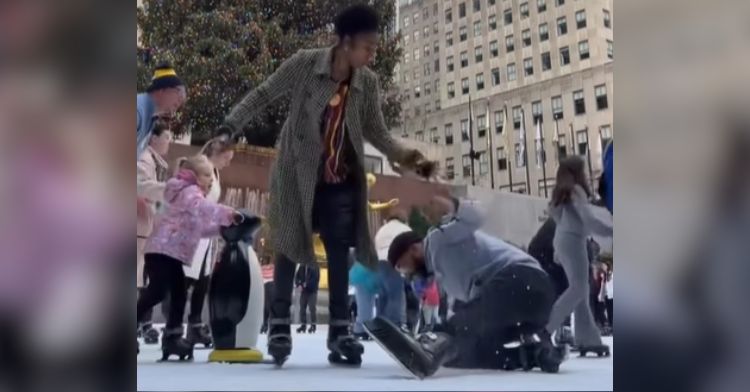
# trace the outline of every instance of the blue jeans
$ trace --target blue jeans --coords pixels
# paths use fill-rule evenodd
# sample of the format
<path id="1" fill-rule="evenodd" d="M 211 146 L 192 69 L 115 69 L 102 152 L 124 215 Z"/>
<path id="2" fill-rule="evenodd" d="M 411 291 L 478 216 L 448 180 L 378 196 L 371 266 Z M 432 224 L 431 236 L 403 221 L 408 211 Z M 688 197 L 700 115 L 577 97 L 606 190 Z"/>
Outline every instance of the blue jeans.
<path id="1" fill-rule="evenodd" d="M 357 306 L 357 312 L 356 321 L 353 329 L 354 333 L 365 333 L 363 323 L 372 320 L 374 317 L 373 311 L 375 299 L 375 293 L 372 293 L 361 286 L 357 286 L 356 289 L 355 298 Z"/>
<path id="2" fill-rule="evenodd" d="M 387 261 L 381 261 L 378 268 L 380 277 L 379 282 L 379 287 L 377 309 L 378 316 L 385 318 L 397 325 L 402 325 L 406 324 L 406 303 L 403 277 Z"/>

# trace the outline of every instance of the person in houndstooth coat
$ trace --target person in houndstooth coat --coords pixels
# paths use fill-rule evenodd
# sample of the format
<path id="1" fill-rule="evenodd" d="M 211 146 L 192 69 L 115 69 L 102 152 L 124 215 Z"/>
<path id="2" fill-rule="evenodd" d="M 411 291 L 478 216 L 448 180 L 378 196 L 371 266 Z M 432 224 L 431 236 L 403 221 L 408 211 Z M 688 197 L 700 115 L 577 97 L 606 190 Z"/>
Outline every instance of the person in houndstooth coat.
<path id="1" fill-rule="evenodd" d="M 364 139 L 402 167 L 417 169 L 424 158 L 418 151 L 405 149 L 390 136 L 383 117 L 377 76 L 366 65 L 373 60 L 377 48 L 379 20 L 374 10 L 365 4 L 348 8 L 338 15 L 335 22 L 338 43 L 333 47 L 299 51 L 288 59 L 264 82 L 244 97 L 230 112 L 217 132 L 236 134 L 253 117 L 271 103 L 284 96 L 290 99 L 289 113 L 277 142 L 278 155 L 273 167 L 270 183 L 271 199 L 269 218 L 273 245 L 277 255 L 274 280 L 276 289 L 271 314 L 269 337 L 269 353 L 282 361 L 291 353 L 290 310 L 295 263 L 315 263 L 312 240 L 314 232 L 319 232 L 328 256 L 331 324 L 328 347 L 334 352 L 342 345 L 360 351 L 348 330 L 350 321 L 347 312 L 348 267 L 347 258 L 350 246 L 356 248 L 357 260 L 374 269 L 378 261 L 368 228 L 366 183 L 364 168 Z"/>

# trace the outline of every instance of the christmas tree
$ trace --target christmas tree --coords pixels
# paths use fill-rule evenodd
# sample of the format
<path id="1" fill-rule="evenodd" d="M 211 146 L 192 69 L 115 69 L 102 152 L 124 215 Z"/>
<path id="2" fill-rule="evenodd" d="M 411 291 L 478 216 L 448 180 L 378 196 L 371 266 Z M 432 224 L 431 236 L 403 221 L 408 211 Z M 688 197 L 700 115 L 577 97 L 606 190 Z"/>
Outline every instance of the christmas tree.
<path id="1" fill-rule="evenodd" d="M 300 49 L 329 46 L 334 42 L 332 19 L 340 10 L 358 1 L 318 0 L 298 1 L 286 0 L 145 0 L 137 15 L 137 22 L 141 32 L 141 40 L 137 58 L 138 70 L 138 91 L 145 91 L 154 67 L 163 62 L 170 62 L 188 87 L 188 101 L 178 117 L 177 133 L 190 131 L 196 144 L 209 138 L 235 103 L 254 87 L 261 83 L 286 59 Z M 373 1 L 373 5 L 382 17 L 381 41 L 372 70 L 378 74 L 384 95 L 383 110 L 389 129 L 399 125 L 401 108 L 398 93 L 390 94 L 394 81 L 394 68 L 401 56 L 399 37 L 394 31 L 395 5 L 390 1 Z M 268 108 L 244 128 L 245 136 L 252 145 L 273 146 L 286 118 L 288 102 L 284 100 Z"/>

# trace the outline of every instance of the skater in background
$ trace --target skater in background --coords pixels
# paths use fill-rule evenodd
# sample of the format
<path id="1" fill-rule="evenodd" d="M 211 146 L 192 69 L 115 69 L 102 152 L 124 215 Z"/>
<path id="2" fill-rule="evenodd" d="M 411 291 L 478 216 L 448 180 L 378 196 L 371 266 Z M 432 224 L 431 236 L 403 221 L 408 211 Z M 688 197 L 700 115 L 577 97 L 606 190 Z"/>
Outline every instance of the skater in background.
<path id="1" fill-rule="evenodd" d="M 190 266 L 196 249 L 201 238 L 215 236 L 221 226 L 227 226 L 242 220 L 242 215 L 231 208 L 207 200 L 206 195 L 210 190 L 213 179 L 213 164 L 203 155 L 197 155 L 183 161 L 180 170 L 167 182 L 164 195 L 166 206 L 164 212 L 158 217 L 151 235 L 148 239 L 144 250 L 145 256 L 145 269 L 149 284 L 138 299 L 137 310 L 137 322 L 143 322 L 148 312 L 168 295 L 171 301 L 165 332 L 162 338 L 163 359 L 167 360 L 170 354 L 177 354 L 181 359 L 192 356 L 192 344 L 183 337 L 183 317 L 186 299 L 185 276 L 183 266 Z"/>
<path id="2" fill-rule="evenodd" d="M 406 224 L 407 220 L 406 210 L 399 207 L 391 207 L 387 214 L 387 221 L 377 232 L 374 240 L 379 262 L 378 266 L 379 270 L 377 301 L 377 315 L 387 319 L 398 326 L 406 326 L 406 302 L 405 281 L 401 275 L 387 259 L 388 249 L 396 236 L 412 229 Z"/>
<path id="3" fill-rule="evenodd" d="M 570 313 L 574 311 L 575 333 L 575 342 L 583 356 L 588 351 L 607 356 L 610 348 L 602 343 L 600 332 L 595 323 L 588 300 L 589 288 L 589 260 L 587 249 L 587 238 L 595 232 L 603 237 L 612 236 L 612 222 L 605 222 L 594 216 L 594 206 L 589 202 L 590 194 L 587 185 L 584 161 L 578 155 L 561 160 L 556 179 L 556 184 L 550 204 L 550 214 L 556 222 L 554 245 L 555 258 L 565 270 L 568 283 L 568 287 L 555 303 L 547 325 L 547 331 L 551 333 L 561 326 L 564 320 Z"/>
<path id="4" fill-rule="evenodd" d="M 330 327 L 326 346 L 332 354 L 328 359 L 336 364 L 343 358 L 350 364 L 359 364 L 365 347 L 351 334 L 347 302 L 349 247 L 355 247 L 358 261 L 373 269 L 378 261 L 369 231 L 365 172 L 362 164 L 365 139 L 403 169 L 417 171 L 426 178 L 432 175 L 435 163 L 426 161 L 419 151 L 405 149 L 390 136 L 383 117 L 377 76 L 366 66 L 373 62 L 378 45 L 381 25 L 377 11 L 367 4 L 357 4 L 347 8 L 336 16 L 333 24 L 338 40 L 333 47 L 299 51 L 281 64 L 272 75 L 235 105 L 218 131 L 234 134 L 240 132 L 248 122 L 270 104 L 285 96 L 290 99 L 290 114 L 279 136 L 279 148 L 271 179 L 270 189 L 272 194 L 269 223 L 277 257 L 274 280 L 276 289 L 269 328 L 268 351 L 277 364 L 282 364 L 292 352 L 291 323 L 290 311 L 296 263 L 312 263 L 315 259 L 312 240 L 314 232 L 319 232 L 328 258 L 328 270 Z"/>
<path id="5" fill-rule="evenodd" d="M 164 192 L 168 175 L 168 165 L 164 158 L 168 152 L 172 134 L 166 121 L 158 121 L 154 123 L 152 133 L 145 151 L 141 155 L 137 163 L 137 193 L 147 204 L 146 214 L 137 218 L 137 286 L 140 294 L 145 290 L 146 282 L 144 267 L 144 250 L 147 239 L 153 228 L 154 218 L 160 208 L 164 198 Z M 139 333 L 147 344 L 154 344 L 158 342 L 159 332 L 151 325 L 152 314 L 150 310 L 143 318 Z"/>
<path id="6" fill-rule="evenodd" d="M 602 334 L 604 333 L 608 323 L 607 321 L 605 303 L 606 278 L 608 274 L 606 264 L 599 261 L 594 261 L 591 265 L 592 274 L 590 303 L 595 321 L 599 327 Z"/>
<path id="7" fill-rule="evenodd" d="M 607 313 L 607 319 L 609 328 L 606 334 L 611 336 L 613 333 L 613 269 L 611 266 L 610 269 L 605 286 L 605 301 Z"/>
<path id="8" fill-rule="evenodd" d="M 349 279 L 350 283 L 355 289 L 355 299 L 357 307 L 357 313 L 353 329 L 353 333 L 356 338 L 360 340 L 369 340 L 370 338 L 366 331 L 364 330 L 363 323 L 369 321 L 374 317 L 375 299 L 379 285 L 377 272 L 368 269 L 358 262 L 355 262 L 349 272 Z"/>
<path id="9" fill-rule="evenodd" d="M 519 249 L 481 231 L 484 216 L 474 203 L 436 195 L 431 204 L 430 220 L 438 225 L 429 231 L 424 240 L 414 232 L 403 233 L 395 239 L 389 251 L 389 257 L 403 273 L 416 279 L 436 280 L 446 293 L 457 300 L 454 316 L 441 325 L 443 332 L 422 334 L 415 341 L 405 334 L 387 336 L 382 319 L 375 319 L 367 327 L 386 348 L 408 368 L 421 377 L 431 376 L 442 365 L 463 368 L 511 369 L 538 366 L 548 372 L 556 372 L 563 356 L 555 349 L 544 330 L 554 298 L 552 285 L 547 275 L 533 258 Z M 521 340 L 521 348 L 506 348 L 505 344 Z M 541 342 L 537 343 L 533 336 L 538 333 Z"/>
<path id="10" fill-rule="evenodd" d="M 436 281 L 426 283 L 421 299 L 422 303 L 421 305 L 423 322 L 422 332 L 432 332 L 438 319 L 438 312 L 440 304 L 440 296 L 437 283 Z"/>
<path id="11" fill-rule="evenodd" d="M 268 321 L 270 313 L 270 308 L 272 301 L 273 290 L 274 285 L 273 281 L 274 267 L 272 260 L 264 256 L 261 268 L 264 285 L 264 306 L 263 323 L 261 329 L 261 334 L 267 333 L 268 327 Z"/>
<path id="12" fill-rule="evenodd" d="M 177 75 L 175 71 L 170 65 L 166 63 L 156 67 L 150 85 L 147 89 L 146 93 L 137 94 L 136 101 L 137 122 L 136 123 L 137 145 L 137 159 L 140 159 L 141 154 L 147 147 L 150 142 L 150 137 L 154 129 L 154 124 L 158 118 L 163 117 L 171 118 L 186 101 L 187 97 L 185 87 L 183 83 Z"/>
<path id="13" fill-rule="evenodd" d="M 218 238 L 201 238 L 189 265 L 183 267 L 186 278 L 187 289 L 191 291 L 189 303 L 188 328 L 186 337 L 192 344 L 202 344 L 206 347 L 212 346 L 212 339 L 207 325 L 203 323 L 202 316 L 209 285 L 209 279 L 215 256 L 217 252 Z M 221 185 L 219 171 L 229 166 L 234 156 L 234 145 L 227 135 L 221 135 L 209 140 L 200 151 L 213 165 L 211 186 L 205 197 L 209 202 L 218 203 L 221 196 Z"/>
<path id="14" fill-rule="evenodd" d="M 313 264 L 302 264 L 298 267 L 295 279 L 296 287 L 300 290 L 299 303 L 299 313 L 301 325 L 297 330 L 297 333 L 315 333 L 317 321 L 317 300 L 319 287 L 320 273 L 319 266 L 315 263 Z M 308 310 L 310 318 L 310 326 L 308 331 L 306 324 L 308 319 L 307 315 Z"/>

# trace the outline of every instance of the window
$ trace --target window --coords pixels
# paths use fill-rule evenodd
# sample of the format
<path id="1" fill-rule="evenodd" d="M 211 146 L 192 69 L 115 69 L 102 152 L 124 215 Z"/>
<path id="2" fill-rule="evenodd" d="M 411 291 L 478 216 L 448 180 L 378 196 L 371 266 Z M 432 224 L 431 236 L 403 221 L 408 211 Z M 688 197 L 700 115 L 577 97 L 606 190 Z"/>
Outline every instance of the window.
<path id="1" fill-rule="evenodd" d="M 517 130 L 521 128 L 522 115 L 522 111 L 521 106 L 517 106 L 512 108 L 512 112 L 514 127 Z"/>
<path id="2" fill-rule="evenodd" d="M 565 0 L 556 0 L 556 6 L 561 6 L 565 4 Z"/>
<path id="3" fill-rule="evenodd" d="M 494 15 L 490 15 L 488 19 L 489 29 L 492 30 L 496 30 L 497 28 L 497 20 L 496 15 L 492 14 Z"/>
<path id="4" fill-rule="evenodd" d="M 404 46 L 408 46 L 409 45 L 411 36 L 409 35 L 405 35 L 404 38 Z"/>
<path id="5" fill-rule="evenodd" d="M 462 94 L 464 95 L 468 94 L 470 90 L 469 87 L 469 79 L 467 78 L 463 78 L 462 81 Z"/>
<path id="6" fill-rule="evenodd" d="M 408 83 L 409 81 L 409 75 L 408 73 L 404 73 L 403 78 L 404 83 Z"/>
<path id="7" fill-rule="evenodd" d="M 599 130 L 601 145 L 601 151 L 605 151 L 606 147 L 612 139 L 612 130 L 610 125 L 602 125 Z"/>
<path id="8" fill-rule="evenodd" d="M 515 63 L 511 63 L 507 65 L 507 80 L 510 81 L 515 81 L 516 79 L 516 68 Z"/>
<path id="9" fill-rule="evenodd" d="M 364 160 L 364 168 L 367 173 L 382 174 L 383 172 L 383 159 L 379 157 L 375 156 L 371 156 L 365 155 Z"/>
<path id="10" fill-rule="evenodd" d="M 549 35 L 548 24 L 544 23 L 539 25 L 539 38 L 540 42 L 546 41 L 549 39 Z"/>
<path id="11" fill-rule="evenodd" d="M 463 42 L 467 40 L 467 30 L 466 26 L 462 26 L 459 28 L 459 32 L 460 42 Z"/>
<path id="12" fill-rule="evenodd" d="M 586 155 L 588 151 L 588 135 L 586 130 L 576 131 L 576 140 L 578 149 L 577 150 L 578 155 Z"/>
<path id="13" fill-rule="evenodd" d="M 440 99 L 439 101 L 439 99 L 435 101 L 435 110 L 437 111 L 441 109 Z M 436 93 L 438 93 L 438 91 L 436 88 Z"/>
<path id="14" fill-rule="evenodd" d="M 425 38 L 429 37 L 430 30 L 429 26 L 425 26 L 423 30 L 423 37 Z"/>
<path id="15" fill-rule="evenodd" d="M 576 115 L 580 115 L 585 114 L 586 110 L 585 109 L 585 104 L 583 90 L 579 90 L 574 92 L 573 93 L 574 107 L 574 111 Z"/>
<path id="16" fill-rule="evenodd" d="M 515 159 L 516 167 L 522 167 L 524 166 L 522 152 L 520 143 L 515 143 Z"/>
<path id="17" fill-rule="evenodd" d="M 434 22 L 433 25 L 433 34 L 438 34 L 439 32 L 439 27 L 438 22 Z"/>
<path id="18" fill-rule="evenodd" d="M 485 175 L 488 173 L 489 169 L 489 156 L 487 152 L 485 150 L 479 157 L 479 174 L 481 175 Z"/>
<path id="19" fill-rule="evenodd" d="M 495 111 L 494 114 L 495 133 L 500 134 L 503 132 L 503 112 L 501 111 Z"/>
<path id="20" fill-rule="evenodd" d="M 423 50 L 425 58 L 426 56 L 427 58 L 430 54 L 430 49 L 429 45 L 425 45 Z"/>
<path id="21" fill-rule="evenodd" d="M 568 29 L 567 28 L 567 21 L 566 17 L 561 17 L 557 19 L 557 32 L 558 36 L 561 36 L 567 34 Z"/>
<path id="22" fill-rule="evenodd" d="M 447 158 L 446 159 L 446 175 L 447 179 L 452 180 L 455 178 L 455 174 L 454 159 L 453 157 L 449 157 Z"/>
<path id="23" fill-rule="evenodd" d="M 430 129 L 430 142 L 435 144 L 439 144 L 440 143 L 440 139 L 438 134 L 438 130 L 437 127 L 435 127 Z"/>
<path id="24" fill-rule="evenodd" d="M 527 47 L 531 45 L 531 33 L 529 29 L 527 29 L 522 31 L 522 43 L 524 47 Z"/>
<path id="25" fill-rule="evenodd" d="M 542 71 L 546 71 L 551 69 L 551 59 L 550 52 L 545 52 L 541 54 Z"/>
<path id="26" fill-rule="evenodd" d="M 452 23 L 452 8 L 447 8 L 445 11 L 445 23 L 448 24 Z"/>
<path id="27" fill-rule="evenodd" d="M 415 80 L 415 81 L 419 78 L 420 74 L 419 76 L 419 71 L 418 69 L 414 69 L 413 73 L 413 77 Z"/>
<path id="28" fill-rule="evenodd" d="M 607 40 L 607 55 L 609 59 L 613 59 L 613 42 L 609 40 Z"/>
<path id="29" fill-rule="evenodd" d="M 577 29 L 581 29 L 586 27 L 586 17 L 585 10 L 581 10 L 577 12 L 576 11 L 575 17 L 576 19 Z"/>
<path id="30" fill-rule="evenodd" d="M 431 94 L 431 84 L 429 82 L 425 82 L 427 83 L 424 83 L 424 92 L 425 96 Z"/>
<path id="31" fill-rule="evenodd" d="M 420 56 L 420 50 L 418 49 L 414 49 L 414 60 L 417 61 L 419 60 Z"/>
<path id="32" fill-rule="evenodd" d="M 435 73 L 438 73 L 440 70 L 440 61 L 441 60 L 437 59 L 435 60 L 434 61 L 434 67 L 433 69 Z"/>
<path id="33" fill-rule="evenodd" d="M 512 11 L 511 9 L 508 9 L 504 10 L 504 23 L 507 27 L 507 25 L 511 25 L 513 21 L 512 15 Z"/>
<path id="34" fill-rule="evenodd" d="M 425 7 L 422 11 L 423 11 L 423 19 L 426 20 L 429 18 L 429 8 Z"/>
<path id="35" fill-rule="evenodd" d="M 423 67 L 423 72 L 424 76 L 429 76 L 430 74 L 430 66 L 427 62 Z"/>
<path id="36" fill-rule="evenodd" d="M 451 31 L 449 32 L 447 32 L 445 37 L 446 41 L 446 45 L 447 47 L 451 47 L 453 44 L 453 32 Z"/>
<path id="37" fill-rule="evenodd" d="M 565 47 L 560 48 L 560 64 L 561 66 L 565 66 L 569 64 L 570 62 L 570 58 L 569 49 L 567 46 Z"/>
<path id="38" fill-rule="evenodd" d="M 405 28 L 409 27 L 410 23 L 410 18 L 407 16 L 403 18 L 403 27 Z"/>
<path id="39" fill-rule="evenodd" d="M 566 143 L 567 138 L 565 134 L 561 134 L 559 135 L 558 136 L 557 143 L 558 155 L 559 159 L 563 159 L 563 158 L 567 157 L 568 153 Z"/>
<path id="40" fill-rule="evenodd" d="M 493 58 L 498 56 L 499 55 L 499 51 L 498 44 L 497 40 L 494 40 L 490 42 L 490 53 Z"/>
<path id="41" fill-rule="evenodd" d="M 486 122 L 487 120 L 486 115 L 482 114 L 482 115 L 477 116 L 477 134 L 479 138 L 482 138 L 487 136 L 487 126 Z"/>
<path id="42" fill-rule="evenodd" d="M 460 59 L 461 67 L 463 68 L 468 66 L 468 55 L 466 51 L 464 51 L 460 53 Z"/>
<path id="43" fill-rule="evenodd" d="M 408 64 L 410 60 L 411 54 L 407 52 L 404 56 L 404 64 Z"/>
<path id="44" fill-rule="evenodd" d="M 511 35 L 506 36 L 506 41 L 505 39 L 506 47 L 506 52 L 513 52 L 514 50 L 514 41 L 512 33 Z"/>
<path id="45" fill-rule="evenodd" d="M 413 16 L 413 23 L 414 25 L 418 24 L 420 17 L 419 13 L 417 11 Z"/>
<path id="46" fill-rule="evenodd" d="M 533 71 L 533 62 L 532 58 L 527 58 L 523 60 L 525 76 L 532 76 L 534 72 Z"/>
<path id="47" fill-rule="evenodd" d="M 418 44 L 417 40 L 418 41 L 420 36 L 420 32 L 418 31 L 414 31 L 413 36 L 415 46 L 417 44 Z"/>
<path id="48" fill-rule="evenodd" d="M 415 86 L 414 91 L 415 92 L 414 94 L 415 98 L 420 98 L 421 95 L 421 91 L 420 86 Z"/>
<path id="49" fill-rule="evenodd" d="M 432 83 L 434 83 L 434 89 L 433 89 L 436 94 L 439 94 L 439 86 L 440 88 L 439 80 L 436 80 Z"/>
<path id="50" fill-rule="evenodd" d="M 496 86 L 500 84 L 500 73 L 499 68 L 494 68 L 491 70 L 492 86 Z"/>
<path id="51" fill-rule="evenodd" d="M 459 18 L 463 18 L 466 17 L 466 4 L 464 3 L 460 3 L 459 6 Z"/>
<path id="52" fill-rule="evenodd" d="M 454 70 L 454 60 L 453 56 L 448 56 L 446 60 L 446 67 L 448 72 L 453 72 Z"/>
<path id="53" fill-rule="evenodd" d="M 473 6 L 474 12 L 479 12 L 481 9 L 481 0 L 473 0 Z"/>
<path id="54" fill-rule="evenodd" d="M 537 102 L 532 102 L 532 113 L 533 123 L 535 124 L 540 122 L 543 121 L 543 111 L 542 102 L 540 101 L 535 101 Z"/>
<path id="55" fill-rule="evenodd" d="M 520 4 L 520 13 L 521 19 L 524 19 L 529 17 L 529 9 L 528 2 L 525 2 Z"/>
<path id="56" fill-rule="evenodd" d="M 474 36 L 477 37 L 481 36 L 482 31 L 481 30 L 481 21 L 475 21 L 474 24 Z"/>
<path id="57" fill-rule="evenodd" d="M 606 85 L 600 85 L 595 87 L 595 94 L 597 106 L 597 110 L 604 110 L 608 108 L 608 102 Z"/>
<path id="58" fill-rule="evenodd" d="M 603 9 L 603 19 L 604 27 L 607 28 L 611 28 L 611 15 L 609 11 L 605 9 L 604 11 Z"/>
<path id="59" fill-rule="evenodd" d="M 461 127 L 462 141 L 469 141 L 468 126 L 469 128 L 468 119 L 463 119 L 465 120 L 461 120 Z"/>
<path id="60" fill-rule="evenodd" d="M 484 74 L 482 73 L 476 75 L 476 81 L 477 91 L 483 90 L 484 88 Z"/>
<path id="61" fill-rule="evenodd" d="M 488 5 L 495 5 L 496 3 L 496 1 L 494 0 L 488 0 Z"/>
<path id="62" fill-rule="evenodd" d="M 467 153 L 462 156 L 463 176 L 463 177 L 467 177 L 471 176 L 471 168 L 472 162 L 470 157 Z"/>
<path id="63" fill-rule="evenodd" d="M 481 44 L 480 46 L 475 47 L 475 62 L 478 63 L 482 62 L 483 60 L 483 52 Z"/>
<path id="64" fill-rule="evenodd" d="M 436 16 L 437 16 L 438 12 L 438 5 L 437 3 L 433 5 L 433 15 Z"/>
<path id="65" fill-rule="evenodd" d="M 450 99 L 455 97 L 455 87 L 454 82 L 450 82 L 447 84 L 447 88 L 448 98 Z"/>
<path id="66" fill-rule="evenodd" d="M 544 12 L 545 12 L 547 8 L 546 5 L 546 0 L 537 0 L 537 8 L 539 13 Z"/>
<path id="67" fill-rule="evenodd" d="M 590 55 L 589 50 L 588 40 L 583 40 L 585 41 L 580 41 L 578 44 L 579 55 L 581 60 L 589 59 Z"/>
<path id="68" fill-rule="evenodd" d="M 414 110 L 414 116 L 416 117 L 420 116 L 421 112 L 421 111 L 420 107 L 415 107 Z"/>
<path id="69" fill-rule="evenodd" d="M 543 158 L 544 151 L 542 151 L 542 141 L 540 140 L 535 139 L 534 141 L 535 147 L 535 162 L 538 168 L 542 162 L 546 162 L 546 160 L 544 156 Z"/>
<path id="70" fill-rule="evenodd" d="M 452 145 L 453 143 L 453 134 L 452 123 L 450 123 L 444 125 L 445 137 L 446 141 L 446 145 Z"/>
<path id="71" fill-rule="evenodd" d="M 504 171 L 508 169 L 506 152 L 504 147 L 498 147 L 496 150 L 497 162 L 497 166 L 499 171 Z"/>
<path id="72" fill-rule="evenodd" d="M 415 133 L 415 139 L 418 141 L 424 141 L 424 132 L 420 130 Z"/>
<path id="73" fill-rule="evenodd" d="M 562 119 L 563 117 L 563 106 L 562 97 L 560 96 L 556 96 L 551 98 L 551 102 L 553 117 L 555 120 Z"/>

